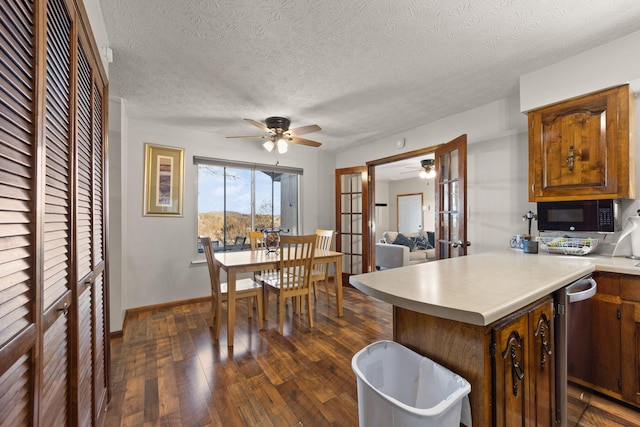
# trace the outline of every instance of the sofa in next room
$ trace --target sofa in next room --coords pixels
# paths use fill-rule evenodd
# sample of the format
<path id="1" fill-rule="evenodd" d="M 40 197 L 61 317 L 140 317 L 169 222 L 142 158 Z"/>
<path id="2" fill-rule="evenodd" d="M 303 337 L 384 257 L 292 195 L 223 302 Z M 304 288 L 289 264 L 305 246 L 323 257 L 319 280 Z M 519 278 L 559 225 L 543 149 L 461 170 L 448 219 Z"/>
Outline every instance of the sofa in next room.
<path id="1" fill-rule="evenodd" d="M 387 231 L 383 233 L 383 237 L 380 242 L 376 243 L 376 270 L 388 269 L 423 263 L 435 259 L 434 238 L 434 232 L 427 231 L 411 232 L 403 232 Z"/>

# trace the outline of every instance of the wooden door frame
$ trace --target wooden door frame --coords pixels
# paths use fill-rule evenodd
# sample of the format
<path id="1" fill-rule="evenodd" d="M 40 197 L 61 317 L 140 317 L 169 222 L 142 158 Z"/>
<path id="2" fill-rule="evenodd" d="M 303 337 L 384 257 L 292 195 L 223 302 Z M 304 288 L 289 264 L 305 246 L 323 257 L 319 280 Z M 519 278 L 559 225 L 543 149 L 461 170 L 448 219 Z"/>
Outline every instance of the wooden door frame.
<path id="1" fill-rule="evenodd" d="M 369 246 L 368 255 L 368 266 L 375 268 L 375 226 L 376 222 L 375 213 L 375 167 L 386 164 L 402 160 L 408 159 L 433 153 L 444 144 L 439 144 L 399 154 L 366 162 L 369 182 L 368 189 L 368 212 L 369 220 L 367 226 L 367 230 Z"/>

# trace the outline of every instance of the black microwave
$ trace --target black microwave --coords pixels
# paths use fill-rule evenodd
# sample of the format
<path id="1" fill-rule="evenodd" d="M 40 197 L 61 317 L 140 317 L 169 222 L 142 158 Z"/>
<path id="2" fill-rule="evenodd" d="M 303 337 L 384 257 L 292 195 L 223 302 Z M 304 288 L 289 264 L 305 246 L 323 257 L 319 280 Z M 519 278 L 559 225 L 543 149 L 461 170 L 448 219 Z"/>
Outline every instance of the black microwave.
<path id="1" fill-rule="evenodd" d="M 538 228 L 539 231 L 570 231 L 593 232 L 615 232 L 620 230 L 619 221 L 619 211 L 620 201 L 613 199 L 605 199 L 601 200 L 560 201 L 554 202 L 537 202 Z"/>

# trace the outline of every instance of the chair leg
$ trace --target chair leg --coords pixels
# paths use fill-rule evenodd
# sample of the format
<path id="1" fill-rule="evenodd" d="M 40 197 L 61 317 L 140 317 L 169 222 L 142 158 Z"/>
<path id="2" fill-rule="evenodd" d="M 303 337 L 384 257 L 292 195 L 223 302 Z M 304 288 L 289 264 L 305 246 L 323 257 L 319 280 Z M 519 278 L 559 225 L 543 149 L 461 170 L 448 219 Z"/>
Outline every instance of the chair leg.
<path id="1" fill-rule="evenodd" d="M 330 301 L 328 287 L 328 279 L 326 276 L 324 280 L 324 285 L 327 298 L 327 303 L 328 307 L 330 305 Z"/>
<path id="2" fill-rule="evenodd" d="M 246 298 L 247 305 L 248 317 L 249 319 L 252 318 L 253 308 L 254 298 Z"/>
<path id="3" fill-rule="evenodd" d="M 219 340 L 220 331 L 221 327 L 222 307 L 222 305 L 221 307 L 222 302 L 218 301 L 215 304 L 215 313 L 213 323 L 214 335 L 215 341 Z"/>
<path id="4" fill-rule="evenodd" d="M 313 289 L 313 292 L 314 300 L 317 300 L 317 296 L 316 283 L 317 282 L 313 281 L 312 280 L 311 285 Z"/>
<path id="5" fill-rule="evenodd" d="M 216 299 L 214 298 L 212 298 L 211 305 L 210 317 L 209 322 L 209 326 L 211 329 L 214 325 L 215 319 L 216 303 Z"/>
<path id="6" fill-rule="evenodd" d="M 312 328 L 313 328 L 313 323 L 312 306 L 311 293 L 309 293 L 308 292 L 306 300 L 307 299 L 309 327 Z"/>
<path id="7" fill-rule="evenodd" d="M 263 306 L 262 311 L 263 318 L 264 320 L 268 320 L 268 314 L 269 296 L 269 292 L 265 284 L 262 291 L 263 295 L 262 302 Z"/>
<path id="8" fill-rule="evenodd" d="M 285 313 L 284 308 L 285 306 L 284 299 L 280 293 L 278 296 L 279 301 L 278 314 L 278 320 L 279 324 L 278 328 L 281 335 L 283 335 L 284 329 L 284 319 Z"/>
<path id="9" fill-rule="evenodd" d="M 257 312 L 258 322 L 259 328 L 260 330 L 264 329 L 263 316 L 263 300 L 262 302 L 263 296 L 262 291 L 258 291 L 255 300 L 256 300 Z M 254 300 L 252 297 L 252 301 Z"/>

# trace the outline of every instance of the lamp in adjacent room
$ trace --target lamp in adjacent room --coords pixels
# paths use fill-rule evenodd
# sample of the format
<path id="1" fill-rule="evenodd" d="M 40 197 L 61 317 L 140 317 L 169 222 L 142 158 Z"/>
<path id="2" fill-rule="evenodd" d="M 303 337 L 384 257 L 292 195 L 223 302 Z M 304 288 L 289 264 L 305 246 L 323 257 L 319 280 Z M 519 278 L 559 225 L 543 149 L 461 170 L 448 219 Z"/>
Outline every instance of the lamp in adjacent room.
<path id="1" fill-rule="evenodd" d="M 419 173 L 419 177 L 423 179 L 430 179 L 435 177 L 436 173 L 434 165 L 436 160 L 432 159 L 423 159 L 425 160 L 421 160 L 421 169 Z"/>

